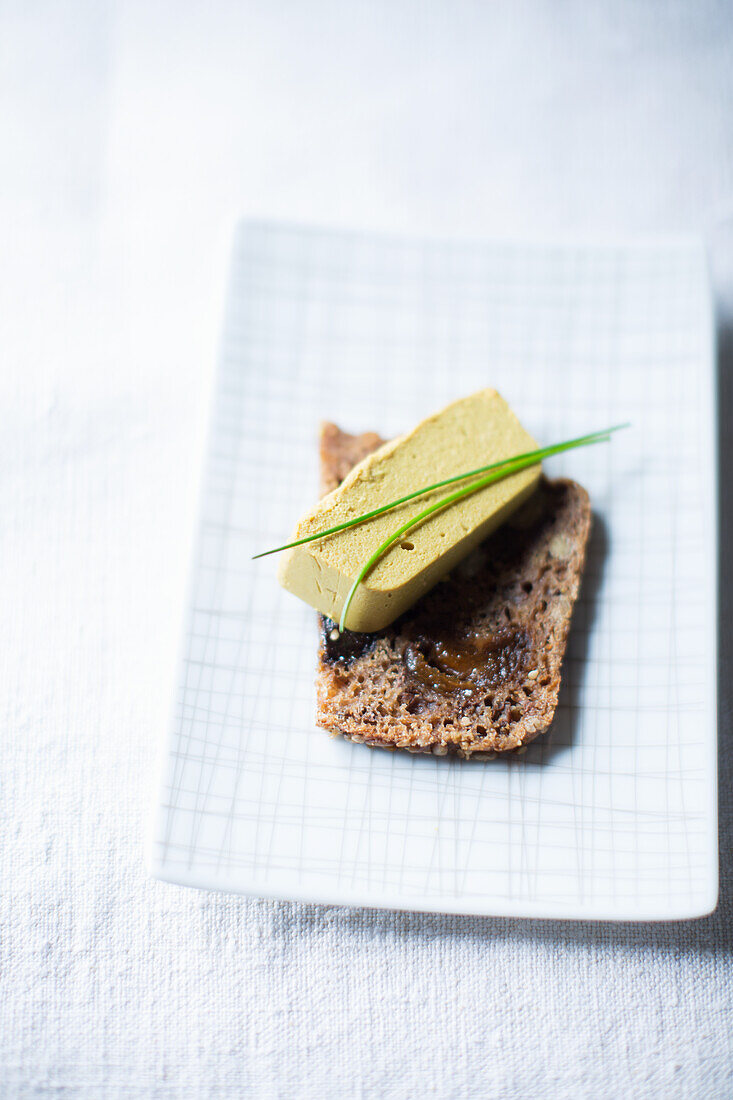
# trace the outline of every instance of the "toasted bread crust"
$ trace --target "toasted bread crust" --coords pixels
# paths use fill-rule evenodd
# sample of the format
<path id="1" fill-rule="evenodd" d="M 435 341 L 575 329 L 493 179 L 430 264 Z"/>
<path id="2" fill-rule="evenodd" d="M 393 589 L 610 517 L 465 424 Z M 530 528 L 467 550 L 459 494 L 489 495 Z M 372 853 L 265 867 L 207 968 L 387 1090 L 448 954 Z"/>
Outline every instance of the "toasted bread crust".
<path id="1" fill-rule="evenodd" d="M 322 618 L 317 674 L 317 724 L 328 731 L 374 747 L 467 756 L 517 750 L 548 729 L 557 704 L 561 670 L 573 607 L 579 590 L 591 520 L 588 493 L 574 481 L 543 479 L 538 490 L 516 515 L 396 622 L 375 634 L 336 633 L 330 620 Z M 374 432 L 353 436 L 325 423 L 321 435 L 322 488 L 325 493 L 336 487 L 351 467 L 383 442 Z"/>
<path id="2" fill-rule="evenodd" d="M 321 426 L 320 442 L 321 494 L 324 495 L 337 487 L 355 465 L 385 442 L 380 436 L 373 432 L 367 432 L 356 436 L 343 432 L 335 425 L 325 421 Z"/>

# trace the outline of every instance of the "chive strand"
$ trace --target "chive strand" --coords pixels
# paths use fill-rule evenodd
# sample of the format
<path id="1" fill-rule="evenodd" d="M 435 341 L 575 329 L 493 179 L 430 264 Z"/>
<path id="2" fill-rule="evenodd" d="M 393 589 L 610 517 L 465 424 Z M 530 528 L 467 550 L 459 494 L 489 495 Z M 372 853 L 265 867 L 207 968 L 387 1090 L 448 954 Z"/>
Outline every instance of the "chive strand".
<path id="1" fill-rule="evenodd" d="M 347 613 L 357 590 L 365 578 L 383 555 L 410 530 L 432 515 L 453 503 L 466 497 L 504 478 L 535 464 L 537 460 L 528 456 L 515 460 L 506 470 L 497 470 L 459 489 L 424 509 L 403 524 L 377 547 L 361 567 L 346 597 L 341 612 L 338 627 L 339 632 L 346 630 L 345 623 Z M 607 434 L 599 433 L 599 438 L 588 439 L 586 445 L 606 441 L 611 437 Z"/>
<path id="2" fill-rule="evenodd" d="M 527 460 L 527 464 L 531 465 L 570 449 L 607 441 L 612 433 L 628 426 L 628 423 L 615 426 L 556 444 L 526 452 L 447 478 L 412 492 L 402 497 L 324 530 L 254 555 L 254 560 L 321 539 L 363 523 L 412 500 L 446 486 L 479 475 L 512 466 L 516 462 Z M 500 476 L 509 476 L 514 471 L 510 469 Z"/>

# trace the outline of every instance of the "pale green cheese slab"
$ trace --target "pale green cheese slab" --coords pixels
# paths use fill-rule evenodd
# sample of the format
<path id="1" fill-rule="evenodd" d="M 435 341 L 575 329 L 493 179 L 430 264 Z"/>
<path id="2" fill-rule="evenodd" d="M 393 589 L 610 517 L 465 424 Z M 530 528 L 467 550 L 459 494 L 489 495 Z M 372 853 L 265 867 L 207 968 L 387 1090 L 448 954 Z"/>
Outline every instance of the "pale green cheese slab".
<path id="1" fill-rule="evenodd" d="M 386 444 L 355 466 L 339 487 L 325 497 L 299 522 L 292 540 L 329 528 L 434 482 L 539 447 L 533 438 L 527 433 L 502 397 L 494 389 L 485 389 L 451 404 L 418 424 L 412 431 Z M 381 558 L 354 594 L 345 626 L 353 631 L 375 631 L 388 625 L 421 597 L 496 528 L 533 492 L 541 473 L 539 463 L 503 479 L 450 506 L 420 524 Z M 416 499 L 360 525 L 283 553 L 278 574 L 280 585 L 337 622 L 345 599 L 360 567 L 379 545 L 410 517 L 459 486 L 450 486 Z"/>

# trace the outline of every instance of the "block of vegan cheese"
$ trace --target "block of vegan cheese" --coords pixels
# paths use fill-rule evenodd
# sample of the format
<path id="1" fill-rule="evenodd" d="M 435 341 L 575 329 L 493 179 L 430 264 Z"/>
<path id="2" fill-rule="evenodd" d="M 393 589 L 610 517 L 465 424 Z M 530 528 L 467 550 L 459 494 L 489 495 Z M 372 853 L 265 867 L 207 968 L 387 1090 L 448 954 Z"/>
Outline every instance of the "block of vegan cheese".
<path id="1" fill-rule="evenodd" d="M 485 389 L 451 404 L 418 424 L 412 431 L 380 447 L 352 469 L 344 481 L 300 520 L 292 540 L 344 522 L 434 482 L 538 447 L 496 390 Z M 356 591 L 344 627 L 354 631 L 375 631 L 389 624 L 435 584 L 510 515 L 531 494 L 540 476 L 539 464 L 502 479 L 445 508 L 411 530 L 380 559 Z M 465 483 L 460 483 L 417 498 L 360 525 L 284 552 L 278 575 L 281 586 L 337 622 L 345 599 L 361 564 L 407 519 Z"/>

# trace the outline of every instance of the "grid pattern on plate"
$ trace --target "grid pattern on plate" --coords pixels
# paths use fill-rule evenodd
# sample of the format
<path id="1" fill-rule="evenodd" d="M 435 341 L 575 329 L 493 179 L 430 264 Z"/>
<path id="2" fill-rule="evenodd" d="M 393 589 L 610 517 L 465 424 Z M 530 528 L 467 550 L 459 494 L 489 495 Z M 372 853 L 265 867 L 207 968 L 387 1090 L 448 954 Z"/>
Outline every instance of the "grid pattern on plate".
<path id="1" fill-rule="evenodd" d="M 245 224 L 236 241 L 187 624 L 153 855 L 155 872 L 175 880 L 280 896 L 479 912 L 625 916 L 689 915 L 709 905 L 715 852 L 712 569 L 711 362 L 709 300 L 702 252 L 691 243 L 627 247 L 480 246 L 397 240 Z M 381 753 L 328 737 L 313 726 L 314 614 L 276 586 L 274 558 L 251 562 L 251 554 L 280 540 L 317 492 L 317 422 L 331 418 L 347 429 L 396 434 L 447 401 L 488 384 L 500 389 L 534 436 L 547 442 L 627 419 L 634 427 L 612 444 L 554 459 L 549 471 L 574 475 L 590 490 L 595 518 L 587 571 L 565 663 L 561 701 L 552 731 L 521 756 L 484 764 Z"/>

